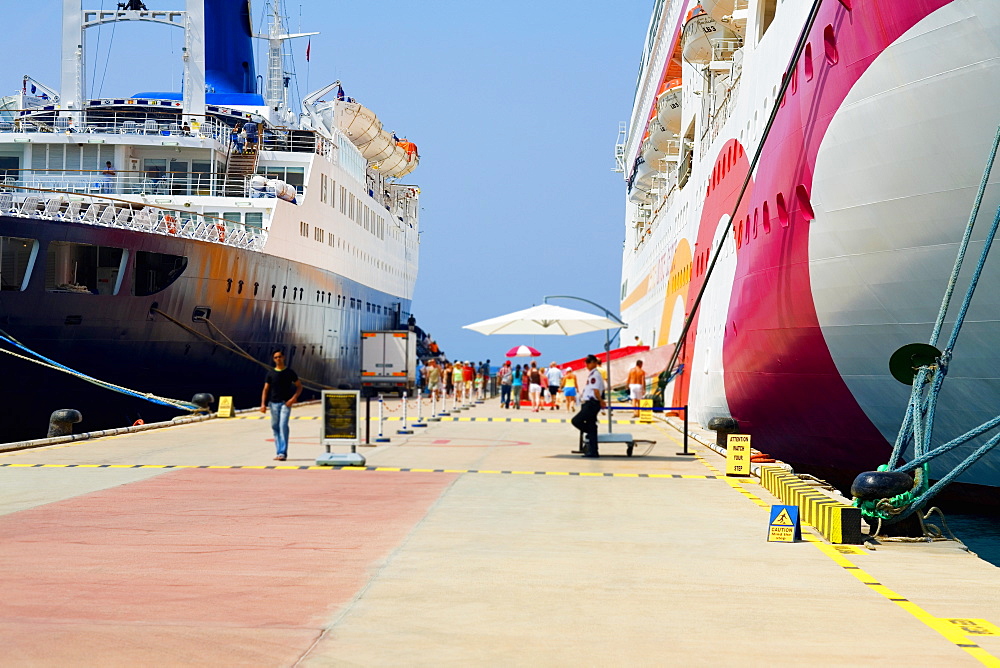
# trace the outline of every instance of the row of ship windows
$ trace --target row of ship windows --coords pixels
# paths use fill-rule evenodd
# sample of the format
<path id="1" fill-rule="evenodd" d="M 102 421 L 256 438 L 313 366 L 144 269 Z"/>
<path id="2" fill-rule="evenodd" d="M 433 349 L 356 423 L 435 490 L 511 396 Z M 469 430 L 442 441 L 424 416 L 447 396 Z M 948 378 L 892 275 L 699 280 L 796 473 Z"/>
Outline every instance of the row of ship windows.
<path id="1" fill-rule="evenodd" d="M 312 227 L 312 236 L 313 240 L 321 243 L 325 242 L 331 247 L 341 247 L 346 249 L 351 252 L 356 256 L 374 265 L 380 270 L 385 271 L 391 274 L 402 275 L 402 272 L 392 265 L 386 262 L 377 259 L 373 256 L 359 249 L 351 247 L 349 243 L 318 226 Z M 310 224 L 300 220 L 300 235 L 307 238 L 310 237 Z"/>
<path id="2" fill-rule="evenodd" d="M 737 252 L 758 237 L 761 229 L 766 236 L 772 232 L 772 221 L 776 220 L 781 228 L 788 228 L 793 221 L 809 222 L 814 219 L 814 213 L 809 200 L 809 193 L 804 185 L 800 184 L 795 188 L 795 201 L 798 207 L 790 211 L 783 194 L 779 192 L 774 199 L 774 217 L 768 201 L 764 201 L 761 207 L 756 207 L 752 213 L 737 221 L 734 227 L 734 239 Z M 713 249 L 709 247 L 696 255 L 692 262 L 672 274 L 668 280 L 668 292 L 673 292 L 682 288 L 690 282 L 691 278 L 701 276 L 706 272 L 711 261 Z"/>
<path id="3" fill-rule="evenodd" d="M 326 291 L 316 290 L 314 301 L 321 304 L 334 304 L 335 297 L 337 307 L 361 310 L 363 304 L 368 313 L 380 315 L 387 315 L 391 313 L 391 307 L 364 301 L 359 298 L 350 297 Z M 250 283 L 241 279 L 237 281 L 232 278 L 227 278 L 227 293 L 231 293 L 235 285 L 237 295 L 241 295 L 245 288 L 249 289 Z M 291 287 L 291 301 L 302 301 L 306 293 L 306 288 Z M 278 294 L 278 287 L 275 283 L 270 286 L 270 295 L 272 299 L 277 298 Z M 281 299 L 289 299 L 289 286 L 281 286 Z M 259 282 L 253 282 L 253 296 L 258 296 L 260 287 Z"/>
<path id="4" fill-rule="evenodd" d="M 772 219 L 768 200 L 762 206 L 735 225 L 734 237 L 737 251 L 758 237 L 760 227 L 766 235 L 771 232 Z M 693 268 L 695 276 L 701 276 L 707 271 L 712 255 L 712 248 L 707 248 L 690 263 L 671 275 L 668 281 L 668 292 L 675 292 L 690 283 Z M 744 154 L 744 149 L 740 143 L 734 141 L 724 152 L 708 181 L 707 195 L 715 188 Z M 823 51 L 826 62 L 832 66 L 840 62 L 835 30 L 829 23 L 823 31 Z M 808 189 L 800 183 L 795 189 L 795 199 L 800 220 L 807 222 L 814 219 L 814 212 L 811 206 Z M 776 217 L 780 226 L 787 228 L 792 220 L 783 193 L 778 193 L 774 199 Z M 807 43 L 803 55 L 803 74 L 806 81 L 811 81 L 815 75 L 812 43 Z M 798 89 L 798 66 L 790 73 L 789 92 L 794 95 Z M 851 0 L 838 0 L 848 11 L 852 10 Z M 779 105 L 784 107 L 785 101 L 784 96 Z"/>
<path id="5" fill-rule="evenodd" d="M 378 238 L 384 240 L 387 226 L 386 220 L 372 209 L 366 205 L 343 185 L 339 186 L 339 198 L 337 182 L 324 174 L 320 174 L 320 201 L 336 209 L 339 199 L 339 208 L 340 212 Z"/>

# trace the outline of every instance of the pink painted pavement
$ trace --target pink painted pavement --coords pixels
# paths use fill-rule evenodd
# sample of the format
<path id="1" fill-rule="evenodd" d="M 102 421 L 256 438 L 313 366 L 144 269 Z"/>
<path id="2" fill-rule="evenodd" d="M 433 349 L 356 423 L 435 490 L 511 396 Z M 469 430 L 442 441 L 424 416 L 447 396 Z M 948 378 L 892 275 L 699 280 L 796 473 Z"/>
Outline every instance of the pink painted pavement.
<path id="1" fill-rule="evenodd" d="M 303 655 L 340 608 L 350 601 L 456 477 L 448 474 L 244 469 L 240 470 L 182 470 L 0 517 L 0 633 L 6 665 L 148 665 L 153 656 L 157 665 L 290 665 Z"/>

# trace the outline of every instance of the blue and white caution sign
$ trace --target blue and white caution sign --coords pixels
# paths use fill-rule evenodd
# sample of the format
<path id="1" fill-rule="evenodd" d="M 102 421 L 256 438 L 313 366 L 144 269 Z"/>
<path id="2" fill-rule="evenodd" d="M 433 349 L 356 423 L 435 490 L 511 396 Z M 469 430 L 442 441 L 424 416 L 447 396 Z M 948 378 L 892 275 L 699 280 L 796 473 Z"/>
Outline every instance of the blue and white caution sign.
<path id="1" fill-rule="evenodd" d="M 801 530 L 798 506 L 778 505 L 771 505 L 768 535 L 768 542 L 793 542 L 801 540 Z"/>

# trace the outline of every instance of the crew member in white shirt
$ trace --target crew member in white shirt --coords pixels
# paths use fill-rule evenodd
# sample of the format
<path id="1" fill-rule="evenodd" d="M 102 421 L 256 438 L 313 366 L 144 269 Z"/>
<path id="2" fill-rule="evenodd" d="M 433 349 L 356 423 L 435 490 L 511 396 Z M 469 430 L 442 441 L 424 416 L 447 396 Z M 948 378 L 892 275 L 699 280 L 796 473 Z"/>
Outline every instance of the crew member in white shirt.
<path id="1" fill-rule="evenodd" d="M 598 358 L 591 354 L 586 357 L 586 366 L 588 370 L 587 379 L 582 390 L 580 411 L 570 420 L 573 425 L 584 434 L 583 457 L 594 458 L 599 457 L 597 442 L 597 427 L 598 414 L 605 405 L 604 395 L 605 383 L 603 378 L 598 369 Z"/>

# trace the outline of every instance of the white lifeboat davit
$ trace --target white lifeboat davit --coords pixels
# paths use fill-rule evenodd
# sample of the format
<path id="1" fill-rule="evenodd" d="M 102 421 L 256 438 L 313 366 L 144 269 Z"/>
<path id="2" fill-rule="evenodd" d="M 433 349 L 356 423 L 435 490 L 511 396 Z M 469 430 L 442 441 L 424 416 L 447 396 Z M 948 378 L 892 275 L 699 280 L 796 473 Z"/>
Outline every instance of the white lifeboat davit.
<path id="1" fill-rule="evenodd" d="M 668 83 L 665 91 L 657 98 L 657 120 L 666 130 L 673 134 L 679 133 L 681 124 L 682 98 L 683 87 L 680 79 L 676 79 Z"/>
<path id="2" fill-rule="evenodd" d="M 371 110 L 356 102 L 337 101 L 335 105 L 335 119 L 336 125 L 351 141 L 356 146 L 360 147 L 369 144 L 382 130 L 382 124 Z"/>
<path id="3" fill-rule="evenodd" d="M 714 45 L 730 40 L 738 40 L 735 32 L 724 24 L 717 22 L 699 4 L 690 11 L 682 32 L 683 57 L 691 63 L 700 64 L 709 64 L 713 59 L 713 49 Z M 728 49 L 730 53 L 735 49 Z"/>

